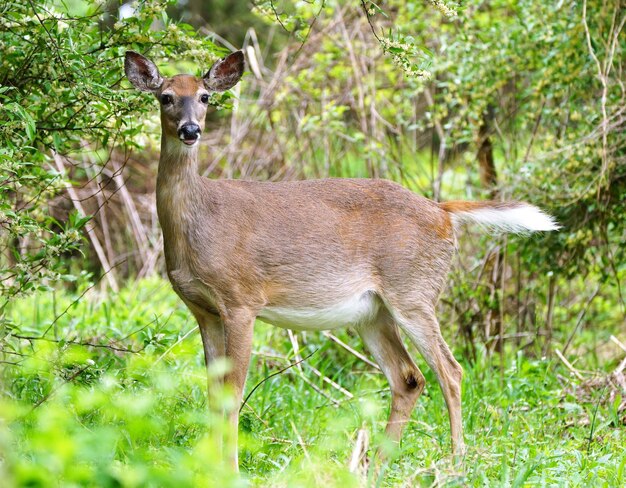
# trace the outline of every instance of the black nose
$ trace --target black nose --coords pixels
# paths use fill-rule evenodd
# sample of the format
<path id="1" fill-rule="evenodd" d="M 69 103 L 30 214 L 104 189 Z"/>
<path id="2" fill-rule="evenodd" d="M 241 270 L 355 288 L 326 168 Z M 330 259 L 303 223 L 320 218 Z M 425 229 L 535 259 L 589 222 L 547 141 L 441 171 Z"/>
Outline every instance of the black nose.
<path id="1" fill-rule="evenodd" d="M 192 123 L 187 123 L 182 126 L 178 131 L 179 138 L 185 141 L 194 141 L 198 139 L 200 135 L 201 131 L 200 127 L 196 124 Z"/>

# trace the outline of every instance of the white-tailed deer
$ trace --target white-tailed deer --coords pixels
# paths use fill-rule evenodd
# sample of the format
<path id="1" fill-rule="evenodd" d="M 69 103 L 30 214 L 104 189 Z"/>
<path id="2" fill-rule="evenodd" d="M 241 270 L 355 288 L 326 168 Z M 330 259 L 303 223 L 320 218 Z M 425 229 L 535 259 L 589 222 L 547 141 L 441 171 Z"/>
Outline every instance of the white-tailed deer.
<path id="1" fill-rule="evenodd" d="M 203 78 L 183 74 L 163 79 L 154 63 L 137 53 L 127 51 L 125 63 L 126 76 L 137 89 L 155 94 L 161 105 L 162 138 L 157 183 L 157 210 L 163 233 L 166 265 L 173 288 L 194 314 L 199 324 L 207 364 L 219 357 L 227 357 L 232 367 L 225 377 L 240 402 L 250 360 L 254 321 L 257 317 L 279 326 L 302 330 L 317 330 L 348 326 L 354 327 L 388 379 L 392 391 L 391 412 L 385 432 L 397 442 L 425 383 L 424 377 L 403 345 L 398 331 L 405 332 L 437 376 L 449 411 L 453 452 L 463 452 L 461 408 L 461 368 L 442 337 L 434 311 L 454 254 L 454 227 L 458 222 L 469 221 L 511 232 L 552 230 L 558 228 L 552 218 L 528 203 L 462 202 L 437 203 L 417 195 L 390 181 L 361 179 L 330 179 L 274 183 L 228 180 L 210 180 L 198 174 L 197 152 L 210 92 L 227 90 L 238 82 L 244 70 L 244 55 L 238 51 L 216 62 Z M 233 429 L 237 430 L 238 412 L 236 408 L 229 414 Z M 236 442 L 232 458 L 237 463 Z"/>

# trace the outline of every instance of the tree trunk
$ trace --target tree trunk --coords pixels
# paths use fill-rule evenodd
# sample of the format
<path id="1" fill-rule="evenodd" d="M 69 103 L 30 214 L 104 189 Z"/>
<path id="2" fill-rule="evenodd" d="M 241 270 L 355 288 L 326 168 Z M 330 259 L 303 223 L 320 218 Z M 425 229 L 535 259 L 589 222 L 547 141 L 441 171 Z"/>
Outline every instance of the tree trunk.
<path id="1" fill-rule="evenodd" d="M 489 196 L 492 200 L 498 196 L 498 190 L 497 173 L 494 162 L 493 147 L 490 137 L 492 130 L 494 115 L 494 108 L 490 105 L 483 115 L 483 119 L 476 138 L 477 148 L 477 159 L 479 167 L 479 174 L 482 187 L 489 192 Z M 504 298 L 503 279 L 504 250 L 499 248 L 490 263 L 491 272 L 485 274 L 491 279 L 490 288 L 492 292 L 491 299 L 494 304 L 493 309 L 489 311 L 486 331 L 490 336 L 493 332 L 498 335 L 498 340 L 493 343 L 493 350 L 502 353 L 504 345 L 504 325 L 502 321 L 502 308 L 504 304 L 500 298 Z M 488 342 L 490 337 L 485 338 Z"/>
<path id="2" fill-rule="evenodd" d="M 477 152 L 477 158 L 479 166 L 479 175 L 482 186 L 489 191 L 491 199 L 498 195 L 497 184 L 497 173 L 494 162 L 493 152 L 493 148 L 490 137 L 494 116 L 492 106 L 483 114 L 483 122 L 479 129 L 477 140 L 478 151 Z"/>

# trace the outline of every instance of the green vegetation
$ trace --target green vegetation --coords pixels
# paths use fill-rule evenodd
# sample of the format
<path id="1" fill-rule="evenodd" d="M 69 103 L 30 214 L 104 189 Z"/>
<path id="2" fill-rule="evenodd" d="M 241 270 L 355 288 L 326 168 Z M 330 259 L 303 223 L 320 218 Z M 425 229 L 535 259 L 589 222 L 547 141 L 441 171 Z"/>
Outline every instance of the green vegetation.
<path id="1" fill-rule="evenodd" d="M 148 0 L 125 6 L 116 1 L 55 0 L 7 1 L 0 5 L 0 482 L 4 486 L 626 486 L 626 301 L 626 111 L 624 11 L 621 0 L 573 2 L 495 1 L 297 1 Z M 258 322 L 246 395 L 258 384 L 241 413 L 241 479 L 218 462 L 215 434 L 225 428 L 218 413 L 207 411 L 205 368 L 195 322 L 165 280 L 154 198 L 159 131 L 156 101 L 131 89 L 123 74 L 124 51 L 131 49 L 148 55 L 166 76 L 181 72 L 202 73 L 231 47 L 244 48 L 248 71 L 233 92 L 214 97 L 201 150 L 201 170 L 207 177 L 271 180 L 325 177 L 385 177 L 436 200 L 524 199 L 555 215 L 563 227 L 558 233 L 525 237 L 486 236 L 469 230 L 459 236 L 459 255 L 438 311 L 444 334 L 464 368 L 464 421 L 468 454 L 461 466 L 450 460 L 447 411 L 431 370 L 419 361 L 428 382 L 397 452 L 383 472 L 347 472 L 360 428 L 370 432 L 369 457 L 381 443 L 389 399 L 385 380 L 373 366 L 320 333 L 296 334 L 301 350 L 296 352 L 287 332 Z M 363 353 L 359 339 L 346 330 L 335 333 L 340 341 Z M 217 391 L 215 404 L 235 409 L 227 391 Z M 209 375 L 216 378 L 228 364 L 216 364 Z M 297 360 L 298 354 L 309 359 L 271 377 Z"/>
<path id="2" fill-rule="evenodd" d="M 48 486 L 56 479 L 64 486 L 233 486 L 247 485 L 217 463 L 213 441 L 206 432 L 219 427 L 217 415 L 207 415 L 202 349 L 193 318 L 163 279 L 150 279 L 104 298 L 93 292 L 74 302 L 79 295 L 52 293 L 18 301 L 11 312 L 29 325 L 28 333 L 36 336 L 52 326 L 63 342 L 27 341 L 21 352 L 29 356 L 19 367 L 6 368 L 2 376 L 9 390 L 0 405 L 3 420 L 0 437 L 5 454 L 1 473 L 8 486 Z M 466 439 L 470 447 L 464 465 L 457 469 L 450 459 L 448 421 L 442 396 L 432 373 L 421 363 L 428 382 L 403 439 L 402 445 L 384 474 L 382 486 L 495 485 L 623 486 L 626 481 L 626 434 L 618 408 L 620 397 L 607 401 L 610 387 L 585 388 L 558 360 L 534 359 L 520 352 L 510 354 L 501 377 L 489 362 L 465 363 L 464 396 Z M 346 350 L 316 334 L 307 334 L 301 354 L 314 353 L 300 372 L 296 366 L 268 380 L 255 390 L 243 410 L 241 460 L 244 479 L 256 486 L 360 486 L 361 480 L 346 469 L 359 427 L 367 426 L 375 444 L 381 442 L 388 406 L 388 390 L 382 375 Z M 287 332 L 258 322 L 247 392 L 269 375 L 295 361 Z M 352 400 L 311 373 L 310 365 L 355 395 Z M 362 352 L 358 339 L 344 331 L 338 337 Z M 581 355 L 577 368 L 595 367 L 594 359 Z M 97 348 L 73 344 L 74 340 L 109 346 Z M 577 339 L 577 350 L 590 339 L 587 333 Z M 52 324 L 55 309 L 69 311 Z M 138 353 L 120 352 L 114 348 L 131 348 Z M 318 393 L 303 377 L 323 393 Z"/>

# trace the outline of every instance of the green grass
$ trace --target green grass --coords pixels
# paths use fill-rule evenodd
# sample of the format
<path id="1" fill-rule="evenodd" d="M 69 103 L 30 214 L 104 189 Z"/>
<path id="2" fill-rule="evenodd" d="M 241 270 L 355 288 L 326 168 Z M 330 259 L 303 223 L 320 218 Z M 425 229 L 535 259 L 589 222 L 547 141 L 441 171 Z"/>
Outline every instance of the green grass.
<path id="1" fill-rule="evenodd" d="M 3 365 L 0 405 L 0 478 L 3 486 L 315 486 L 599 486 L 625 486 L 626 432 L 615 401 L 609 402 L 606 389 L 598 388 L 576 398 L 570 373 L 559 361 L 535 359 L 507 349 L 505 370 L 485 359 L 474 365 L 464 364 L 463 416 L 468 453 L 460 467 L 450 459 L 447 411 L 433 375 L 424 365 L 427 384 L 392 462 L 378 474 L 371 470 L 367 479 L 348 473 L 347 466 L 359 428 L 367 427 L 374 446 L 381 443 L 390 396 L 383 375 L 317 332 L 299 336 L 303 356 L 316 351 L 300 370 L 295 367 L 262 383 L 243 408 L 240 430 L 240 478 L 220 464 L 214 439 L 206 433 L 224 428 L 218 415 L 208 413 L 205 390 L 206 378 L 199 335 L 191 316 L 164 280 L 150 279 L 130 286 L 113 298 L 89 294 L 70 307 L 76 297 L 61 292 L 20 301 L 9 311 L 9 318 L 22 325 L 22 334 L 37 336 L 50 327 L 47 337 L 61 341 L 22 340 L 16 354 L 4 354 L 3 360 L 21 364 Z M 287 332 L 258 322 L 247 390 L 295 360 Z M 74 340 L 142 350 L 136 354 L 70 344 Z M 306 364 L 311 365 L 354 395 L 353 399 L 319 379 Z M 348 331 L 339 331 L 339 337 L 361 351 L 361 343 Z M 217 401 L 232 406 L 229 396 L 221 393 Z M 55 323 L 53 319 L 70 306 Z M 317 392 L 303 377 L 322 391 Z"/>

